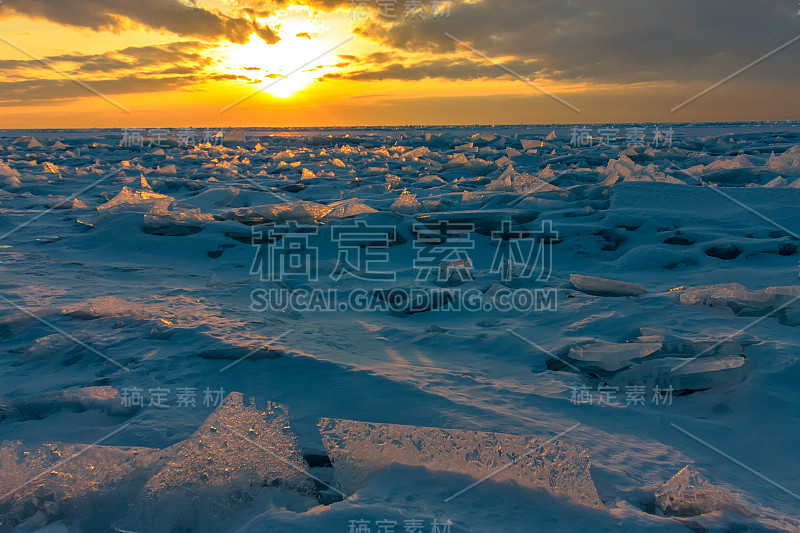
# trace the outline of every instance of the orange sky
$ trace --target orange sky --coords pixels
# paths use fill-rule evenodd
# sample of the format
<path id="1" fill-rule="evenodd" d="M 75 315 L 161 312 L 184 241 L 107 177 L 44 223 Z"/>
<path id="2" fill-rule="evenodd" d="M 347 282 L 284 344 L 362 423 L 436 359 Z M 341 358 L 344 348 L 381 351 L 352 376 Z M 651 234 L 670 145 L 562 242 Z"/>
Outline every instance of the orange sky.
<path id="1" fill-rule="evenodd" d="M 577 32 L 570 40 L 555 42 L 565 32 L 542 33 L 542 45 L 524 42 L 523 33 L 482 40 L 479 10 L 494 2 L 532 16 L 530 6 L 509 0 L 482 0 L 450 3 L 451 14 L 432 16 L 430 1 L 410 20 L 401 14 L 390 20 L 375 10 L 354 12 L 347 3 L 326 0 L 305 6 L 243 0 L 200 2 L 178 20 L 155 23 L 144 14 L 127 12 L 124 2 L 99 14 L 95 0 L 59 0 L 72 10 L 87 9 L 99 19 L 85 28 L 49 0 L 35 0 L 38 11 L 19 0 L 7 0 L 0 8 L 0 107 L 0 128 L 239 126 L 259 127 L 356 125 L 659 122 L 699 120 L 800 120 L 795 78 L 784 73 L 788 64 L 796 70 L 799 44 L 779 53 L 674 113 L 669 110 L 793 36 L 789 18 L 781 39 L 766 35 L 748 55 L 707 50 L 714 68 L 675 65 L 674 55 L 693 53 L 668 46 L 649 52 L 652 58 L 640 57 L 619 43 L 598 42 L 609 50 L 586 55 L 594 37 Z M 568 12 L 554 6 L 553 20 L 596 18 L 591 24 L 602 24 L 604 19 L 586 5 Z M 170 9 L 183 0 L 157 0 Z M 272 31 L 277 42 L 266 44 Z M 38 62 L 45 57 L 53 69 Z M 603 67 L 603 57 L 615 60 Z M 494 41 L 504 45 L 491 51 Z"/>

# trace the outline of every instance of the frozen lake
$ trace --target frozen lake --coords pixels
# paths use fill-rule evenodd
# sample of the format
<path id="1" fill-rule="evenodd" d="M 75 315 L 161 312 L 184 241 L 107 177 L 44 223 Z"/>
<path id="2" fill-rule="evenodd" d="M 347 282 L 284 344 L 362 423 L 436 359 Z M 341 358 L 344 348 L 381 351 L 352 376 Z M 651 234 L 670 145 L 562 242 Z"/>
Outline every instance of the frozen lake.
<path id="1" fill-rule="evenodd" d="M 797 439 L 800 434 L 800 254 L 800 123 L 746 123 L 287 129 L 79 130 L 0 131 L 0 435 L 0 531 L 493 531 L 531 530 L 796 531 L 800 528 Z"/>

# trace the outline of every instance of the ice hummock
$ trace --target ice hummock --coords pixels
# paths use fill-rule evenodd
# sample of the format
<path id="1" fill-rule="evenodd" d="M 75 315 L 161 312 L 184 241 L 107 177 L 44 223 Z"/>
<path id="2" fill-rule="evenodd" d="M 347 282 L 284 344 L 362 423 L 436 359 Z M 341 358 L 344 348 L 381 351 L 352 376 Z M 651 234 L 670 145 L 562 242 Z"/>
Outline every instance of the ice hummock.
<path id="1" fill-rule="evenodd" d="M 142 230 L 146 233 L 158 235 L 177 236 L 191 235 L 202 230 L 205 225 L 213 220 L 213 216 L 207 213 L 203 213 L 195 207 L 178 203 L 173 197 L 148 190 L 133 190 L 127 187 L 123 187 L 122 191 L 106 203 L 97 208 L 101 216 L 87 218 L 82 221 L 92 224 L 111 214 L 135 212 L 143 214 Z M 142 178 L 142 184 L 147 185 L 146 179 Z"/>
<path id="2" fill-rule="evenodd" d="M 658 166 L 652 163 L 646 166 L 640 165 L 636 163 L 627 155 L 623 154 L 619 155 L 619 159 L 610 159 L 607 164 L 607 168 L 601 171 L 607 175 L 602 184 L 611 185 L 620 181 L 645 181 L 683 184 L 683 182 L 666 174 L 660 170 Z"/>
<path id="3" fill-rule="evenodd" d="M 43 148 L 43 146 L 35 137 L 31 136 L 24 136 L 19 138 L 12 142 L 12 145 L 18 145 L 23 147 L 29 149 Z"/>
<path id="4" fill-rule="evenodd" d="M 230 394 L 191 437 L 165 449 L 54 442 L 31 446 L 20 441 L 5 441 L 0 444 L 0 495 L 2 502 L 0 530 L 31 520 L 43 525 L 58 519 L 81 520 L 81 531 L 106 531 L 112 523 L 123 530 L 172 532 L 177 530 L 218 531 L 219 524 L 236 511 L 249 507 L 256 498 L 276 490 L 288 491 L 302 506 L 311 507 L 316 504 L 315 485 L 289 426 L 287 408 L 269 401 L 262 409 L 252 401 L 245 403 L 241 393 Z M 119 402 L 118 394 L 108 386 L 18 400 L 11 405 L 23 412 L 46 414 L 46 404 L 55 402 L 80 407 L 110 407 L 109 401 Z M 124 436 L 125 425 L 108 434 Z M 130 410 L 122 409 L 118 414 L 130 414 Z"/>
<path id="5" fill-rule="evenodd" d="M 335 419 L 322 419 L 319 423 L 323 441 L 334 468 L 336 477 L 345 493 L 353 493 L 365 484 L 370 475 L 391 465 L 420 466 L 432 471 L 448 471 L 466 474 L 478 480 L 490 474 L 494 481 L 510 481 L 531 489 L 543 489 L 557 496 L 579 504 L 594 507 L 602 506 L 589 470 L 589 460 L 586 450 L 579 446 L 562 440 L 548 441 L 543 437 L 533 438 L 507 434 L 363 422 Z"/>
<path id="6" fill-rule="evenodd" d="M 553 185 L 537 176 L 526 173 L 516 172 L 511 165 L 498 177 L 487 185 L 487 190 L 492 191 L 511 191 L 525 194 L 529 194 L 553 192 L 563 192 L 563 189 Z"/>
<path id="7" fill-rule="evenodd" d="M 228 395 L 220 406 L 211 414 L 191 437 L 164 451 L 169 457 L 157 473 L 152 476 L 137 499 L 131 505 L 127 516 L 118 523 L 128 529 L 134 527 L 139 531 L 170 532 L 177 527 L 194 531 L 215 531 L 218 523 L 236 510 L 240 510 L 268 491 L 278 489 L 294 491 L 310 497 L 316 489 L 297 444 L 297 438 L 289 429 L 288 411 L 286 407 L 270 402 L 262 409 L 252 400 L 245 402 L 242 393 L 234 392 Z"/>
<path id="8" fill-rule="evenodd" d="M 422 204 L 417 199 L 416 195 L 411 193 L 406 189 L 404 189 L 401 194 L 391 206 L 389 210 L 401 214 L 413 214 L 422 210 Z"/>
<path id="9" fill-rule="evenodd" d="M 19 178 L 20 176 L 19 172 L 15 169 L 11 167 L 6 163 L 0 160 L 0 176 L 5 177 L 14 177 Z"/>
<path id="10" fill-rule="evenodd" d="M 101 527 L 98 523 L 109 522 L 121 502 L 129 500 L 155 470 L 162 453 L 152 448 L 122 447 L 54 442 L 31 446 L 18 441 L 3 441 L 0 445 L 0 494 L 3 507 L 0 528 L 5 531 L 34 517 L 45 523 L 63 517 L 82 517 L 86 528 Z"/>
<path id="11" fill-rule="evenodd" d="M 350 218 L 366 214 L 379 212 L 377 210 L 355 199 L 342 200 L 344 201 L 335 202 L 329 205 L 331 209 L 325 216 L 326 220 Z"/>
<path id="12" fill-rule="evenodd" d="M 539 140 L 529 139 L 520 139 L 522 149 L 526 151 L 531 149 L 543 147 L 543 142 Z"/>
<path id="13" fill-rule="evenodd" d="M 144 215 L 142 228 L 145 233 L 156 235 L 173 236 L 180 236 L 191 235 L 202 231 L 203 227 L 214 219 L 211 214 L 203 213 L 198 209 L 189 208 L 187 209 L 177 209 L 167 210 L 155 209 Z"/>
<path id="14" fill-rule="evenodd" d="M 800 175 L 800 144 L 798 144 L 793 146 L 779 156 L 775 156 L 773 152 L 767 163 L 767 167 L 771 170 L 778 172 L 786 173 L 795 176 Z"/>
<path id="15" fill-rule="evenodd" d="M 665 514 L 685 517 L 690 516 L 695 516 L 722 510 L 730 510 L 747 517 L 754 516 L 750 511 L 730 494 L 713 485 L 691 465 L 687 465 L 676 474 L 655 492 L 656 502 Z"/>
<path id="16" fill-rule="evenodd" d="M 225 214 L 225 218 L 232 219 L 250 225 L 274 222 L 294 222 L 300 224 L 320 224 L 332 210 L 330 206 L 308 201 L 297 201 L 241 208 Z"/>
<path id="17" fill-rule="evenodd" d="M 46 359 L 56 356 L 69 356 L 85 349 L 86 344 L 91 340 L 88 334 L 81 332 L 77 332 L 69 337 L 56 333 L 37 338 L 33 343 L 23 348 L 14 351 L 19 354 L 21 360 L 26 362 Z"/>
<path id="18" fill-rule="evenodd" d="M 103 211 L 111 213 L 126 212 L 142 212 L 147 213 L 157 207 L 167 211 L 169 205 L 174 202 L 174 198 L 147 190 L 134 190 L 124 186 L 120 192 L 112 199 L 97 208 L 99 211 Z"/>

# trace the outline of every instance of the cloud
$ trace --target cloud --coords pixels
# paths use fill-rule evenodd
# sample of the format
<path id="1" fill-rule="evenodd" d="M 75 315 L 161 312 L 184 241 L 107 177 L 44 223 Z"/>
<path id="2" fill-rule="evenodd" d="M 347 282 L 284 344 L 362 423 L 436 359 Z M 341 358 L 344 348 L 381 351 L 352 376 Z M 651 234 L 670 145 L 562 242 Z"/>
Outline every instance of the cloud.
<path id="1" fill-rule="evenodd" d="M 376 16 L 358 25 L 356 33 L 388 48 L 427 59 L 434 57 L 457 57 L 490 63 L 447 36 L 449 34 L 499 62 L 523 64 L 526 76 L 572 82 L 590 82 L 628 84 L 658 81 L 719 80 L 786 42 L 800 33 L 800 21 L 793 3 L 756 0 L 747 2 L 674 0 L 670 2 L 642 2 L 638 0 L 482 0 L 475 2 L 453 1 L 448 16 L 433 17 L 429 14 L 431 1 L 425 3 L 426 9 L 423 17 L 405 18 L 400 0 L 395 21 Z M 800 79 L 800 69 L 796 68 L 800 47 L 799 42 L 754 68 L 751 75 L 780 81 Z M 441 69 L 444 76 L 473 75 L 468 68 Z M 394 57 L 384 61 L 388 76 L 398 74 Z M 420 76 L 428 77 L 429 69 L 415 68 Z M 377 76 L 357 71 L 357 76 Z M 325 1 L 315 3 L 322 7 L 331 3 Z"/>
<path id="2" fill-rule="evenodd" d="M 196 73 L 206 67 L 214 64 L 215 60 L 201 53 L 216 46 L 196 41 L 178 41 L 162 45 L 133 47 L 97 54 L 66 54 L 44 57 L 44 61 L 32 60 L 0 60 L 0 68 L 6 78 L 21 75 L 30 70 L 49 70 L 47 63 L 56 65 L 61 70 L 75 76 L 86 74 L 114 75 L 122 71 L 134 71 L 141 75 L 149 71 L 162 71 L 166 68 L 177 69 L 187 69 Z"/>
<path id="3" fill-rule="evenodd" d="M 0 83 L 0 103 L 10 106 L 51 104 L 63 100 L 93 96 L 85 88 L 53 71 L 47 64 L 56 66 L 60 70 L 105 95 L 154 92 L 183 89 L 209 81 L 241 80 L 251 82 L 249 77 L 221 74 L 207 71 L 206 67 L 215 65 L 217 61 L 201 53 L 217 45 L 194 41 L 178 41 L 164 45 L 152 46 L 130 47 L 98 54 L 65 54 L 45 57 L 44 61 L 32 60 L 0 60 L 0 69 L 3 73 Z"/>
<path id="4" fill-rule="evenodd" d="M 388 80 L 403 80 L 408 81 L 439 78 L 461 80 L 467 80 L 504 77 L 509 74 L 493 65 L 462 58 L 440 58 L 413 62 L 393 62 L 376 66 L 327 74 L 323 79 L 346 79 L 367 81 Z M 521 61 L 511 61 L 507 66 L 525 75 L 535 71 L 534 67 Z M 370 60 L 364 63 L 372 63 Z"/>
<path id="5" fill-rule="evenodd" d="M 280 40 L 277 34 L 269 27 L 259 25 L 254 19 L 231 16 L 177 0 L 5 0 L 0 6 L 0 16 L 20 15 L 37 19 L 44 19 L 60 24 L 96 30 L 118 31 L 125 28 L 125 19 L 152 29 L 169 31 L 178 35 L 213 40 L 225 39 L 231 42 L 241 44 L 247 42 L 251 34 L 255 33 L 267 43 L 272 44 Z"/>
<path id="6" fill-rule="evenodd" d="M 5 106 L 22 106 L 48 104 L 53 104 L 66 100 L 91 96 L 91 93 L 71 80 L 63 79 L 42 79 L 38 80 L 4 81 L 0 82 L 0 103 Z M 157 92 L 181 89 L 198 81 L 195 76 L 173 76 L 142 78 L 134 75 L 129 75 L 117 79 L 105 80 L 87 80 L 86 83 L 101 94 L 108 95 Z"/>

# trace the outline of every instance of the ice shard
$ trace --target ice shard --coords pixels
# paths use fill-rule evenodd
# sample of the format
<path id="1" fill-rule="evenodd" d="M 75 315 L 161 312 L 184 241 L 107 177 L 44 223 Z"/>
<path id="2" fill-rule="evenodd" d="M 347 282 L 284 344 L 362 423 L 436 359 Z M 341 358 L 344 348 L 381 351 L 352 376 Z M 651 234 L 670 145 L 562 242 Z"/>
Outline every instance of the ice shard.
<path id="1" fill-rule="evenodd" d="M 571 274 L 570 281 L 575 289 L 588 294 L 606 296 L 638 296 L 647 292 L 645 288 L 638 284 L 608 279 L 577 274 Z"/>
<path id="2" fill-rule="evenodd" d="M 562 440 L 548 440 L 543 437 L 533 438 L 507 434 L 363 422 L 337 419 L 322 419 L 319 423 L 323 441 L 335 470 L 336 477 L 345 493 L 352 493 L 362 486 L 370 475 L 393 464 L 424 467 L 433 471 L 446 471 L 466 474 L 478 480 L 490 475 L 494 482 L 514 482 L 520 486 L 532 489 L 543 489 L 557 496 L 579 504 L 595 507 L 602 506 L 589 470 L 590 465 L 586 449 Z"/>
<path id="3" fill-rule="evenodd" d="M 665 514 L 681 516 L 695 516 L 721 510 L 731 510 L 749 518 L 754 515 L 730 494 L 714 486 L 691 465 L 687 465 L 656 491 L 656 502 Z"/>
<path id="4" fill-rule="evenodd" d="M 269 402 L 263 410 L 252 401 L 245 403 L 241 393 L 232 392 L 191 437 L 166 450 L 170 456 L 158 472 L 148 481 L 138 499 L 131 506 L 129 514 L 119 525 L 124 528 L 131 525 L 149 524 L 147 531 L 173 531 L 175 526 L 189 527 L 194 531 L 207 531 L 211 524 L 242 508 L 269 490 L 284 489 L 312 496 L 315 487 L 297 444 L 295 435 L 289 431 L 288 412 L 284 406 Z"/>
<path id="5" fill-rule="evenodd" d="M 57 442 L 44 443 L 38 446 L 30 446 L 18 441 L 4 441 L 0 447 L 0 531 L 5 531 L 37 515 L 45 522 L 64 517 L 91 517 L 100 521 L 99 514 L 108 511 L 108 505 L 104 511 L 102 502 L 126 500 L 133 497 L 154 471 L 161 454 L 159 450 L 148 448 L 103 446 Z"/>

